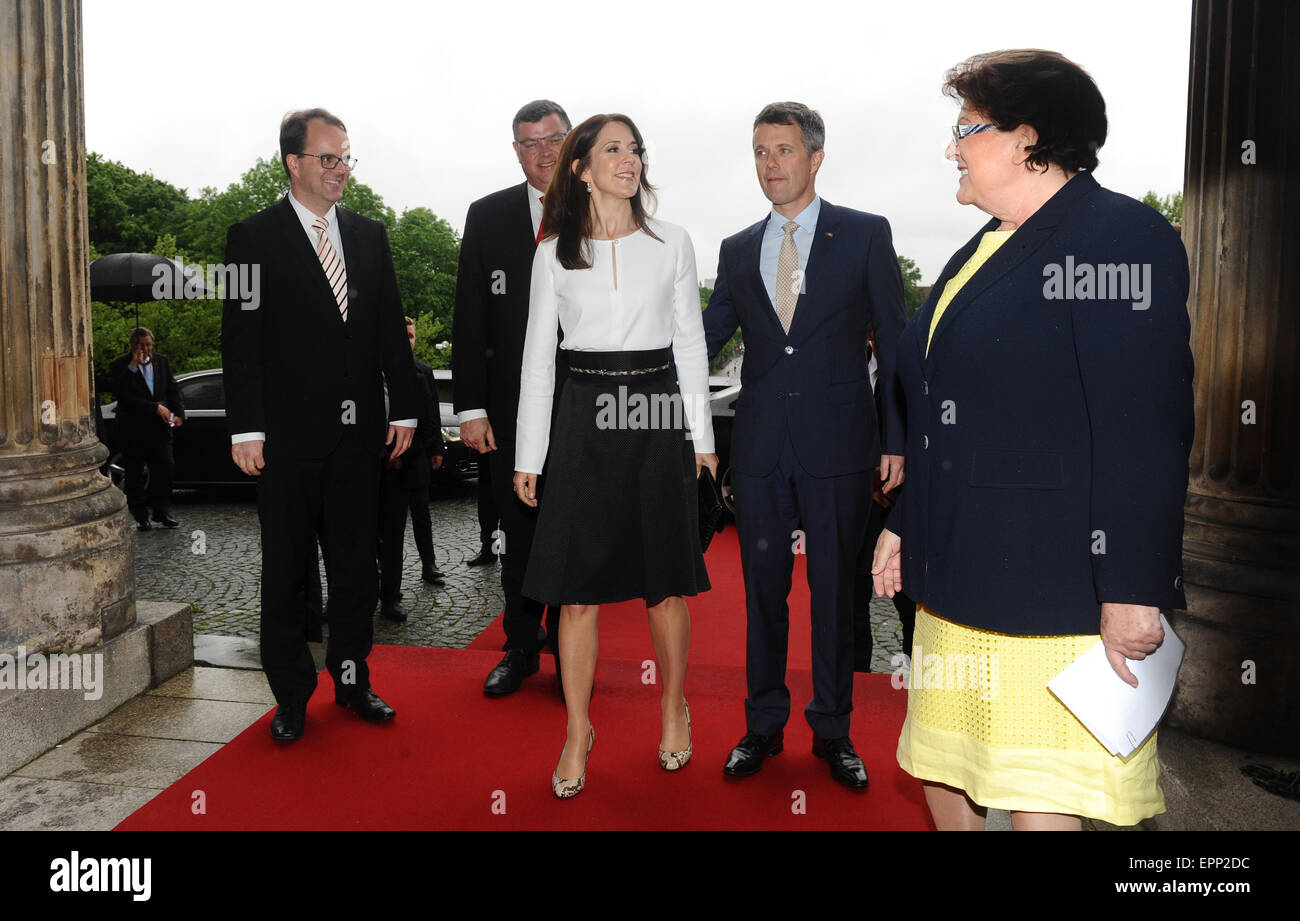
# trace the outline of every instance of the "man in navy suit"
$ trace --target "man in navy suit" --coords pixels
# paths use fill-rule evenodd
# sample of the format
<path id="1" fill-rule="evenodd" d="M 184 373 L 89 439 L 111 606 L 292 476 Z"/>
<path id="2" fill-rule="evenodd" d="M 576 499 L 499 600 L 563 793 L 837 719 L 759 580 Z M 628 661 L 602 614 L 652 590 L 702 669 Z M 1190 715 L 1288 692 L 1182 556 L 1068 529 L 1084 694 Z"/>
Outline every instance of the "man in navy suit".
<path id="1" fill-rule="evenodd" d="M 765 106 L 754 122 L 753 149 L 759 184 L 774 208 L 764 219 L 722 242 L 717 282 L 703 320 L 712 357 L 740 326 L 745 340 L 742 389 L 733 429 L 732 460 L 747 605 L 747 732 L 729 756 L 723 773 L 739 777 L 757 773 L 765 757 L 781 752 L 791 697 L 785 681 L 793 553 L 806 551 L 812 603 L 814 699 L 804 711 L 814 733 L 813 754 L 828 761 L 833 778 L 850 788 L 866 788 L 868 775 L 849 738 L 853 669 L 853 589 L 855 565 L 865 536 L 873 468 L 879 467 L 887 491 L 903 481 L 903 426 L 894 391 L 895 342 L 906 321 L 901 276 L 888 222 L 882 217 L 835 206 L 817 197 L 814 180 L 825 155 L 822 117 L 802 104 L 787 102 Z M 875 337 L 884 425 L 878 421 L 868 370 L 868 334 Z"/>

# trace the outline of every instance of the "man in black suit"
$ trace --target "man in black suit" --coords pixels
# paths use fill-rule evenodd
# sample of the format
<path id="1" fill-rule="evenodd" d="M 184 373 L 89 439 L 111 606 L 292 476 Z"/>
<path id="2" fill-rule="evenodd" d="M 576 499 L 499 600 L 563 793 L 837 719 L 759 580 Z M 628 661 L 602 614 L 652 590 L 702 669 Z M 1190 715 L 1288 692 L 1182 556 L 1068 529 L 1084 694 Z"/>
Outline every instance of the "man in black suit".
<path id="1" fill-rule="evenodd" d="M 114 360 L 109 367 L 118 406 L 116 416 L 125 460 L 125 489 L 129 508 L 140 530 L 151 530 L 149 511 L 151 507 L 153 520 L 168 528 L 175 528 L 179 522 L 171 515 L 171 492 L 174 462 L 172 429 L 184 423 L 184 405 L 166 356 L 153 353 L 154 337 L 148 328 L 138 327 L 130 333 L 130 351 Z M 145 484 L 145 467 L 149 470 L 147 494 Z"/>
<path id="2" fill-rule="evenodd" d="M 387 443 L 398 458 L 409 448 L 419 412 L 414 370 L 388 241 L 383 225 L 337 206 L 354 164 L 344 123 L 322 108 L 288 113 L 280 126 L 280 153 L 292 188 L 283 201 L 229 228 L 225 261 L 244 271 L 260 266 L 260 297 L 248 303 L 229 295 L 224 304 L 222 341 L 232 458 L 245 473 L 257 477 L 262 553 L 261 659 L 278 707 L 270 728 L 273 739 L 294 740 L 303 733 L 306 705 L 318 681 L 308 645 L 301 593 L 313 541 L 318 530 L 329 577 L 327 667 L 334 681 L 335 701 L 370 722 L 391 719 L 395 712 L 371 689 L 368 665 L 378 587 L 375 557 L 379 477 Z M 386 379 L 391 408 L 386 420 L 384 393 Z"/>
<path id="3" fill-rule="evenodd" d="M 422 580 L 441 584 L 444 575 L 435 566 L 429 503 L 429 489 L 432 471 L 441 467 L 447 449 L 442 435 L 432 367 L 416 359 L 415 368 L 420 410 L 416 432 L 405 456 L 387 459 L 381 478 L 378 555 L 380 570 L 380 591 L 381 617 L 401 623 L 408 618 L 400 604 L 403 554 L 407 516 L 409 511 L 415 540 L 422 562 Z M 406 317 L 406 332 L 413 351 L 415 343 L 415 324 L 413 319 Z"/>
<path id="4" fill-rule="evenodd" d="M 456 406 L 463 442 L 489 457 L 491 479 L 504 538 L 502 584 L 505 597 L 506 655 L 488 676 L 483 689 L 489 695 L 505 695 L 517 690 L 525 677 L 537 672 L 540 649 L 548 643 L 556 650 L 558 609 L 546 616 L 547 630 L 542 629 L 544 605 L 522 596 L 523 579 L 531 548 L 536 515 L 513 495 L 515 432 L 533 255 L 541 233 L 541 200 L 556 164 L 559 148 L 571 126 L 567 113 L 555 102 L 539 100 L 523 106 L 513 119 L 514 148 L 527 181 L 475 201 L 468 210 L 460 254 L 455 301 L 453 364 Z"/>

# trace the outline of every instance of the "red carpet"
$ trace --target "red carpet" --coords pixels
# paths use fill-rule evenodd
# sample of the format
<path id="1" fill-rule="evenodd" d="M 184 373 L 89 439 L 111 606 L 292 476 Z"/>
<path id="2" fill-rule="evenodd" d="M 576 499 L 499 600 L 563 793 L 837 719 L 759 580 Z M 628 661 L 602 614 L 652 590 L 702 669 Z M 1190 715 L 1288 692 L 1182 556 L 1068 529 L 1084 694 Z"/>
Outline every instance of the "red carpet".
<path id="1" fill-rule="evenodd" d="M 687 695 L 692 705 L 694 758 L 684 770 L 670 775 L 658 767 L 659 688 L 642 683 L 642 662 L 653 657 L 642 604 L 611 606 L 601 613 L 601 656 L 591 714 L 596 733 L 585 792 L 571 801 L 555 800 L 548 782 L 564 738 L 564 710 L 556 694 L 552 663 L 543 656 L 542 672 L 505 700 L 487 698 L 481 691 L 483 678 L 499 658 L 500 634 L 482 637 L 468 650 L 377 646 L 371 660 L 376 689 L 399 711 L 395 721 L 376 727 L 334 706 L 326 673 L 308 711 L 307 732 L 297 744 L 277 745 L 267 736 L 268 714 L 117 827 L 133 829 L 930 829 L 919 783 L 898 769 L 893 755 L 906 707 L 905 692 L 892 689 L 888 675 L 856 676 L 852 735 L 873 782 L 864 794 L 843 789 L 810 753 L 811 733 L 800 712 L 811 696 L 810 671 L 792 667 L 788 678 L 794 703 L 784 753 L 768 760 L 759 775 L 736 782 L 723 777 L 720 766 L 744 729 L 743 608 L 734 530 L 722 534 L 707 556 L 715 590 L 692 602 L 693 637 Z M 791 665 L 808 659 L 807 590 L 799 567 L 792 607 Z M 206 814 L 192 813 L 195 790 L 205 792 Z"/>

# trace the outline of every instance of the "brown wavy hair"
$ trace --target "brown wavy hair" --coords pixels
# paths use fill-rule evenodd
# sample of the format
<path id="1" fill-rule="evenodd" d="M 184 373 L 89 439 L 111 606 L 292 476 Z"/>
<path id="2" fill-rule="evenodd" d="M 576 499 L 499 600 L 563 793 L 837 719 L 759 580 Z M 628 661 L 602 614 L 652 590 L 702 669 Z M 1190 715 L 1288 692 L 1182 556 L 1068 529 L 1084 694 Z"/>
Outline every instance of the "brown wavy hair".
<path id="1" fill-rule="evenodd" d="M 661 239 L 646 225 L 656 203 L 654 188 L 648 182 L 643 139 L 638 129 L 628 116 L 616 113 L 594 115 L 581 123 L 568 134 L 559 153 L 556 166 L 546 192 L 542 222 L 546 237 L 557 237 L 557 258 L 563 267 L 570 270 L 591 268 L 590 238 L 592 231 L 591 197 L 579 175 L 590 165 L 596 140 L 602 129 L 611 122 L 623 123 L 631 131 L 642 161 L 639 189 L 630 199 L 634 220 L 638 228 L 656 239 Z"/>

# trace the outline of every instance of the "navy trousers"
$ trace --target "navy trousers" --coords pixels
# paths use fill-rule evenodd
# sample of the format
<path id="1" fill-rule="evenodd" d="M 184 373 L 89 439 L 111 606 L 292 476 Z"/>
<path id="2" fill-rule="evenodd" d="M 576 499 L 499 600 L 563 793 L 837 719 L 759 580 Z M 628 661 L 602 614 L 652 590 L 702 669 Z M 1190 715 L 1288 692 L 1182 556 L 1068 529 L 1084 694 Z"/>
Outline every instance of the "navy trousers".
<path id="1" fill-rule="evenodd" d="M 759 477 L 733 472 L 747 609 L 747 680 L 746 719 L 748 731 L 771 735 L 784 728 L 790 713 L 790 692 L 785 682 L 789 618 L 788 602 L 795 551 L 806 551 L 811 610 L 814 696 L 804 713 L 816 736 L 829 740 L 849 735 L 854 659 L 853 599 L 855 568 L 866 530 L 871 481 L 871 471 L 833 477 L 814 477 L 803 470 L 788 439 L 779 462 L 769 474 Z"/>

